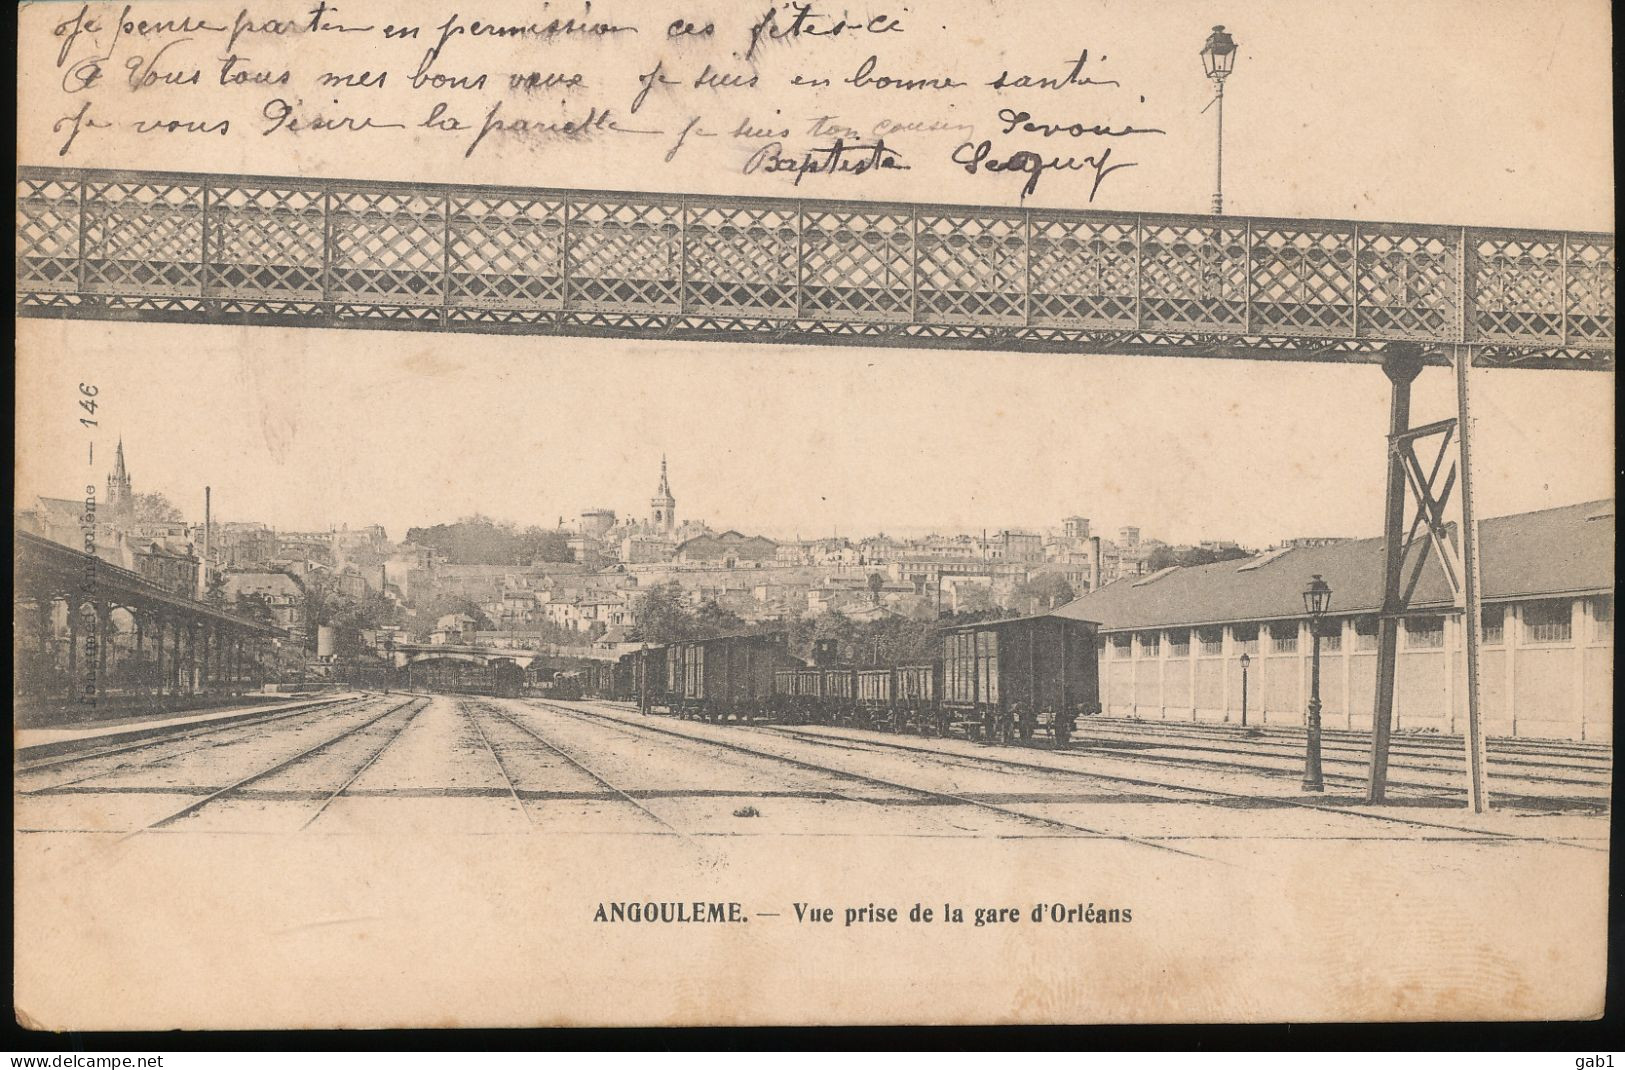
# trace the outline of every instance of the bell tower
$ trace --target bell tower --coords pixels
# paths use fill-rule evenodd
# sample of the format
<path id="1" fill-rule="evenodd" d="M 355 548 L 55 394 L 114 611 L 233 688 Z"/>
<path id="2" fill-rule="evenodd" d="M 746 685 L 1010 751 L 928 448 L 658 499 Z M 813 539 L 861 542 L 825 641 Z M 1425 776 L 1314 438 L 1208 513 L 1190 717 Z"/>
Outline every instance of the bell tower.
<path id="1" fill-rule="evenodd" d="M 127 471 L 121 437 L 117 446 L 114 469 L 108 477 L 106 507 L 113 519 L 118 522 L 126 522 L 132 519 L 134 507 L 131 478 Z"/>
<path id="2" fill-rule="evenodd" d="M 660 479 L 656 494 L 651 500 L 651 525 L 658 533 L 671 534 L 675 528 L 675 500 L 671 492 L 668 479 L 666 457 L 662 455 Z"/>

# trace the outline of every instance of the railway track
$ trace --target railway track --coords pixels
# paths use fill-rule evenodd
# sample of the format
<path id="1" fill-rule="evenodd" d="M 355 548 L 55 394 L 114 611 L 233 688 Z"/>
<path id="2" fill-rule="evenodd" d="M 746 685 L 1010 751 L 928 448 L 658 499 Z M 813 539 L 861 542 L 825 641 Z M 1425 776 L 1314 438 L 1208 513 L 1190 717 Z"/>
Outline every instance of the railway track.
<path id="1" fill-rule="evenodd" d="M 514 727 L 583 774 L 612 795 L 628 804 L 672 834 L 688 838 L 687 834 L 667 821 L 628 792 L 613 783 L 605 776 L 518 719 L 492 705 L 483 702 L 470 704 Z M 492 746 L 491 753 L 505 779 L 516 802 L 524 809 L 520 791 Z M 490 747 L 489 741 L 481 728 L 480 733 Z"/>
<path id="2" fill-rule="evenodd" d="M 300 831 L 306 830 L 327 811 L 328 807 L 341 796 L 399 739 L 431 701 L 428 697 L 410 699 L 401 707 L 410 711 L 402 720 L 401 725 L 337 788 L 332 791 L 319 805 L 315 811 L 300 827 Z"/>
<path id="3" fill-rule="evenodd" d="M 1215 725 L 1191 726 L 1142 721 L 1104 721 L 1090 718 L 1081 723 L 1075 740 L 1102 739 L 1142 740 L 1148 738 L 1175 741 L 1190 749 L 1235 750 L 1239 752 L 1290 755 L 1302 752 L 1305 733 L 1300 729 L 1230 729 Z M 1538 745 L 1507 747 L 1508 741 L 1493 741 L 1488 747 L 1489 758 L 1502 768 L 1525 767 L 1607 775 L 1611 768 L 1611 750 L 1598 744 L 1583 750 Z M 1459 737 L 1397 737 L 1390 749 L 1391 759 L 1412 758 L 1444 763 L 1436 768 L 1459 772 L 1465 761 Z M 1322 738 L 1323 755 L 1340 756 L 1363 763 L 1369 759 L 1369 736 L 1342 733 Z M 1203 746 L 1190 747 L 1185 741 L 1196 741 Z M 1545 775 L 1531 773 L 1530 780 Z"/>
<path id="4" fill-rule="evenodd" d="M 1305 735 L 1276 729 L 1269 739 L 1239 733 L 1215 740 L 1211 725 L 1182 729 L 1150 721 L 1149 731 L 1139 731 L 1147 722 L 1085 722 L 1081 725 L 1069 748 L 1059 750 L 1040 743 L 992 745 L 1067 756 L 1080 761 L 1099 756 L 1134 763 L 1253 775 L 1273 779 L 1296 779 L 1300 776 Z M 1524 808 L 1607 809 L 1612 767 L 1606 751 L 1598 746 L 1582 754 L 1589 762 L 1518 760 L 1492 753 L 1491 778 L 1501 784 L 1528 784 L 1531 791 L 1502 787 L 1493 791 L 1499 802 Z M 1452 739 L 1444 738 L 1421 746 L 1395 747 L 1389 786 L 1426 793 L 1427 797 L 1452 801 L 1461 793 L 1448 781 L 1463 775 L 1464 759 L 1456 759 L 1450 750 Z M 1364 789 L 1369 754 L 1350 738 L 1323 745 L 1323 776 L 1328 785 Z M 1539 784 L 1574 789 L 1556 794 L 1539 790 Z M 893 738 L 894 734 L 876 731 L 874 739 Z M 1540 743 L 1524 753 L 1540 755 Z M 791 731 L 795 726 L 775 725 L 776 730 Z M 1411 770 L 1412 778 L 1398 776 L 1400 770 Z M 1434 780 L 1417 779 L 1414 774 L 1435 776 Z M 624 703 L 601 704 L 625 709 Z M 1182 753 L 1156 753 L 1161 748 Z M 1418 765 L 1416 757 L 1432 760 Z M 1336 765 L 1355 771 L 1336 771 Z M 722 722 L 730 726 L 759 727 Z"/>
<path id="5" fill-rule="evenodd" d="M 472 709 L 472 705 L 458 702 L 456 707 L 467 716 L 490 756 L 509 790 L 510 796 L 528 825 L 534 826 L 535 822 L 530 812 L 525 806 L 514 779 Z"/>
<path id="6" fill-rule="evenodd" d="M 297 753 L 221 787 L 177 810 L 150 822 L 128 835 L 132 836 L 169 828 L 183 821 L 194 818 L 208 808 L 242 795 L 246 788 L 301 764 L 395 715 L 406 711 L 397 728 L 388 735 L 381 746 L 367 753 L 360 766 L 322 799 L 315 812 L 300 828 L 306 828 L 337 798 L 393 743 L 430 700 L 426 698 L 412 698 L 403 702 L 391 704 L 379 714 L 368 718 Z"/>
<path id="7" fill-rule="evenodd" d="M 1176 784 L 1109 773 L 1021 760 L 989 753 L 969 755 L 920 744 L 905 743 L 884 735 L 849 735 L 807 731 L 797 727 L 773 725 L 737 725 L 752 731 L 791 736 L 801 742 L 836 749 L 877 752 L 895 751 L 923 755 L 940 762 L 978 768 L 993 768 L 1062 776 L 1085 780 L 1111 782 L 1131 787 L 1172 793 L 1231 809 L 1241 804 L 1258 801 L 1257 796 L 1211 787 Z M 1272 799 L 1268 801 L 1301 809 L 1414 828 L 1454 832 L 1494 841 L 1515 842 L 1532 838 L 1462 825 L 1318 803 L 1310 799 Z M 1607 852 L 1605 848 L 1558 837 L 1532 837 L 1539 840 L 1583 850 Z M 621 718 L 581 711 L 585 714 L 624 724 Z M 1068 752 L 1044 751 L 1059 757 Z"/>
<path id="8" fill-rule="evenodd" d="M 1154 850 L 1207 861 L 1217 861 L 1207 856 L 1149 839 L 1113 833 L 1079 824 L 1015 809 L 963 795 L 896 782 L 838 767 L 791 757 L 729 741 L 702 737 L 662 726 L 627 721 L 604 714 L 539 700 L 526 700 L 536 705 L 579 720 L 612 724 L 623 728 L 677 739 L 706 748 L 720 748 L 835 777 L 911 794 L 943 803 L 970 807 L 999 814 L 1026 824 L 1060 830 L 1093 838 L 1131 843 Z"/>
<path id="9" fill-rule="evenodd" d="M 1244 747 L 1233 748 L 1169 743 L 1169 749 L 1188 753 L 1157 753 L 1145 748 L 1108 747 L 1086 748 L 1096 740 L 1083 733 L 1073 740 L 1084 747 L 1053 752 L 1080 761 L 1096 755 L 1133 763 L 1226 772 L 1240 772 L 1272 779 L 1295 779 L 1301 776 L 1303 744 L 1261 756 Z M 1520 773 L 1492 760 L 1489 771 L 1493 798 L 1523 807 L 1607 807 L 1608 780 L 1600 778 Z M 1463 793 L 1445 781 L 1465 775 L 1461 766 L 1437 765 L 1422 768 L 1410 761 L 1390 764 L 1389 787 L 1426 793 L 1430 798 L 1455 799 Z M 1368 756 L 1353 758 L 1323 751 L 1323 778 L 1327 784 L 1364 791 Z M 1575 790 L 1556 794 L 1494 787 L 1512 782 L 1533 785 L 1558 785 Z M 1417 779 L 1418 774 L 1432 774 L 1436 780 Z M 1599 788 L 1602 794 L 1586 794 Z"/>

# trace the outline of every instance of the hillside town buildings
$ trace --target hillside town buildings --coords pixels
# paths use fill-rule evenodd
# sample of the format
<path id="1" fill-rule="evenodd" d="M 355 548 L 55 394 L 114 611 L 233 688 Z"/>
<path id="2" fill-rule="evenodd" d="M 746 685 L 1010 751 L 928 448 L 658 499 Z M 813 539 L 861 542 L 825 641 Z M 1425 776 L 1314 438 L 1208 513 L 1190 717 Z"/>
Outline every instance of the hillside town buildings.
<path id="1" fill-rule="evenodd" d="M 16 514 L 19 529 L 95 554 L 170 592 L 254 612 L 298 639 L 315 638 L 311 607 L 328 599 L 382 605 L 394 623 L 367 629 L 363 641 L 561 649 L 606 658 L 635 647 L 640 607 L 650 589 L 671 584 L 691 608 L 709 602 L 751 624 L 834 612 L 859 622 L 900 615 L 923 619 L 970 609 L 1050 612 L 1032 593 L 1039 584 L 1077 597 L 1057 613 L 1100 622 L 1102 699 L 1107 712 L 1165 719 L 1232 720 L 1240 716 L 1242 653 L 1251 656 L 1251 715 L 1261 723 L 1301 721 L 1308 668 L 1299 600 L 1304 577 L 1323 574 L 1335 589 L 1334 622 L 1322 639 L 1327 724 L 1358 729 L 1370 724 L 1380 541 L 1319 535 L 1289 537 L 1259 555 L 1223 539 L 1172 546 L 1126 524 L 1109 540 L 1083 515 L 1065 516 L 1054 529 L 779 540 L 680 518 L 666 458 L 642 519 L 599 506 L 583 510 L 567 538 L 572 560 L 506 564 L 456 564 L 442 547 L 392 542 L 381 525 L 294 532 L 249 519 L 187 521 L 139 494 L 120 441 L 100 501 L 38 497 Z M 1601 501 L 1484 522 L 1486 697 L 1491 732 L 1598 740 L 1611 737 L 1613 501 Z M 1462 707 L 1448 660 L 1460 656 L 1461 630 L 1433 573 L 1425 572 L 1401 641 L 1398 708 L 1401 725 L 1453 732 Z"/>

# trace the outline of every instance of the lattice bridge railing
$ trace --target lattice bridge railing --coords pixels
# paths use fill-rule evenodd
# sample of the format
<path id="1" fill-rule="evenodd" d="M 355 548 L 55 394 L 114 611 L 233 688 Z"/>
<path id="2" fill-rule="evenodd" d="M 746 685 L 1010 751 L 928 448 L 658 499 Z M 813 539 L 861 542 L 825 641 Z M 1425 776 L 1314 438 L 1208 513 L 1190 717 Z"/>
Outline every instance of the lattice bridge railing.
<path id="1" fill-rule="evenodd" d="M 1475 345 L 1477 365 L 1613 370 L 1615 340 L 1615 246 L 1612 234 L 1380 223 L 425 185 L 215 175 L 21 168 L 17 185 L 17 312 L 22 316 L 608 336 L 1371 362 L 1390 341 Z"/>

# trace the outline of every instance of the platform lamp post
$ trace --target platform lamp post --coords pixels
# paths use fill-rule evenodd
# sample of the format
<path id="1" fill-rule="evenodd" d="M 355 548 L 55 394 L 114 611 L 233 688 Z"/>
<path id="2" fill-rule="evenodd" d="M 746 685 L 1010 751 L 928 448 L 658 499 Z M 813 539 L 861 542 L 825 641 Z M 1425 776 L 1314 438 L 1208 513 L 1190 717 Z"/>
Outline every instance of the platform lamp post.
<path id="1" fill-rule="evenodd" d="M 1303 791 L 1324 791 L 1321 756 L 1320 642 L 1322 620 L 1331 603 L 1332 590 L 1319 573 L 1315 574 L 1303 595 L 1305 609 L 1309 619 L 1312 645 L 1311 686 L 1307 715 L 1306 765 L 1302 783 Z"/>
<path id="2" fill-rule="evenodd" d="M 1224 26 L 1216 25 L 1208 38 L 1201 54 L 1206 74 L 1215 84 L 1215 97 L 1211 106 L 1217 107 L 1217 133 L 1216 184 L 1213 199 L 1213 215 L 1223 214 L 1222 182 L 1223 120 L 1223 97 L 1225 81 L 1234 68 L 1237 46 L 1232 36 L 1225 32 Z"/>
<path id="3" fill-rule="evenodd" d="M 1241 688 L 1241 726 L 1245 728 L 1247 724 L 1248 694 L 1248 671 L 1251 659 L 1247 653 L 1243 652 L 1239 659 L 1242 675 Z"/>

